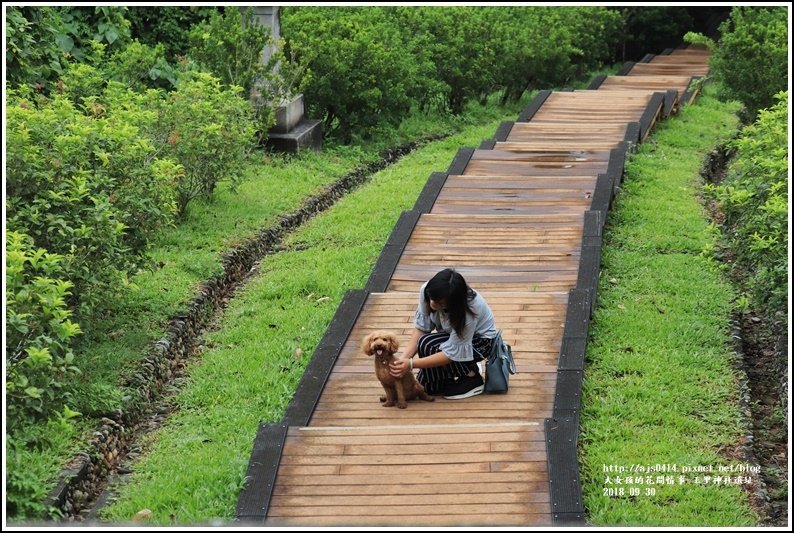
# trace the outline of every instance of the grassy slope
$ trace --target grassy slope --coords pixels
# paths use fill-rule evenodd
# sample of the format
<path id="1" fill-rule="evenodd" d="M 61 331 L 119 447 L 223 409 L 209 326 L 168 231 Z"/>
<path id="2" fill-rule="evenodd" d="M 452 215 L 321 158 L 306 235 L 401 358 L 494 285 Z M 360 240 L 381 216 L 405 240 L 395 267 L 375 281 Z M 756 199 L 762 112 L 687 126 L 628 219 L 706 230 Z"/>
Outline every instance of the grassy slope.
<path id="1" fill-rule="evenodd" d="M 641 465 L 714 466 L 731 463 L 722 453 L 737 442 L 742 433 L 737 397 L 738 380 L 732 368 L 729 338 L 729 318 L 733 297 L 732 290 L 704 251 L 714 239 L 704 212 L 697 199 L 700 167 L 708 151 L 731 136 L 737 127 L 736 105 L 717 102 L 707 93 L 692 106 L 687 106 L 677 117 L 662 124 L 630 160 L 624 186 L 608 222 L 604 246 L 598 308 L 594 317 L 586 358 L 585 384 L 581 424 L 581 455 L 584 502 L 590 522 L 596 525 L 709 526 L 753 525 L 756 519 L 737 485 L 694 484 L 695 474 L 685 474 L 688 482 L 681 486 L 676 472 L 672 484 L 626 485 L 641 488 L 641 496 L 608 497 L 603 489 L 621 485 L 607 484 L 603 465 Z M 655 488 L 655 495 L 645 496 L 645 488 Z"/>
<path id="2" fill-rule="evenodd" d="M 346 290 L 363 287 L 380 252 L 401 212 L 411 208 L 431 171 L 444 171 L 460 146 L 475 146 L 494 133 L 499 120 L 481 126 L 466 128 L 465 132 L 418 150 L 390 168 L 378 173 L 369 184 L 355 191 L 289 238 L 288 250 L 263 260 L 260 274 L 235 297 L 221 319 L 219 330 L 208 336 L 212 347 L 190 368 L 190 381 L 176 399 L 180 409 L 154 437 L 148 454 L 136 467 L 135 481 L 123 489 L 120 501 L 104 513 L 107 520 L 124 521 L 144 507 L 154 511 L 153 523 L 168 523 L 172 514 L 178 523 L 203 523 L 216 517 L 231 520 L 259 421 L 277 421 L 289 402 L 312 352 L 322 336 Z M 297 347 L 305 352 L 299 360 L 293 354 Z M 514 120 L 514 112 L 500 120 Z"/>

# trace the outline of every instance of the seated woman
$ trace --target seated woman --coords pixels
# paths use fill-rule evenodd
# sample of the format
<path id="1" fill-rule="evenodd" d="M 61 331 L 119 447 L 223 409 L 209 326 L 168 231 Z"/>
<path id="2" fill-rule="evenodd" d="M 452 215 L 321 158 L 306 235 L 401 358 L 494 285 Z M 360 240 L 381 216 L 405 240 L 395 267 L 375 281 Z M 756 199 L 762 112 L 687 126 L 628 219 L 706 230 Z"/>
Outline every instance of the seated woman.
<path id="1" fill-rule="evenodd" d="M 399 377 L 415 368 L 420 369 L 417 378 L 429 394 L 441 394 L 447 399 L 462 399 L 481 394 L 484 388 L 484 382 L 476 362 L 488 358 L 494 338 L 497 334 L 493 313 L 482 296 L 470 288 L 462 276 L 453 269 L 444 269 L 420 287 L 419 302 L 414 321 L 415 330 L 400 359 L 391 364 L 390 371 L 394 377 Z M 413 359 L 417 353 L 419 358 Z"/>

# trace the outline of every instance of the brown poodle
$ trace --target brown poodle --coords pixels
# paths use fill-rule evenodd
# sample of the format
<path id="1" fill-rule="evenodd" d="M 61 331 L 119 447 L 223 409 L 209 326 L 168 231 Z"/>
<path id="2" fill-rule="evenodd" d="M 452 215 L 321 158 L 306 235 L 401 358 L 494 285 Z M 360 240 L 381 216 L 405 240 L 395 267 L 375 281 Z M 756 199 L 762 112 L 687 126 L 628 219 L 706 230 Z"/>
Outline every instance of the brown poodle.
<path id="1" fill-rule="evenodd" d="M 398 408 L 403 409 L 407 407 L 406 401 L 418 398 L 427 401 L 434 401 L 434 398 L 426 393 L 423 387 L 416 379 L 413 372 L 408 372 L 400 378 L 394 378 L 389 372 L 389 364 L 395 360 L 394 355 L 400 345 L 394 334 L 384 331 L 375 331 L 364 338 L 362 348 L 365 354 L 370 356 L 375 355 L 375 365 L 376 375 L 386 392 L 386 396 L 381 396 L 380 400 L 384 407 L 390 407 L 395 405 L 395 399 Z"/>

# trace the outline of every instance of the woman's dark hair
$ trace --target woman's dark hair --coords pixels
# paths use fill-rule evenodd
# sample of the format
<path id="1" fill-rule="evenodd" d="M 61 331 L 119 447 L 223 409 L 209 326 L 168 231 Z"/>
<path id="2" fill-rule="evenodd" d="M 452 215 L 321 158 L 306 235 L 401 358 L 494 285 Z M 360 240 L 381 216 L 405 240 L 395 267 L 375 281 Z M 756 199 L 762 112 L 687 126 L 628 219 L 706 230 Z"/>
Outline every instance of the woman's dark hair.
<path id="1" fill-rule="evenodd" d="M 424 293 L 424 298 L 428 305 L 431 299 L 437 302 L 445 302 L 451 325 L 458 335 L 462 336 L 466 321 L 466 312 L 476 315 L 470 306 L 470 301 L 475 297 L 475 293 L 467 284 L 463 276 L 453 269 L 449 268 L 441 271 L 428 281 Z"/>

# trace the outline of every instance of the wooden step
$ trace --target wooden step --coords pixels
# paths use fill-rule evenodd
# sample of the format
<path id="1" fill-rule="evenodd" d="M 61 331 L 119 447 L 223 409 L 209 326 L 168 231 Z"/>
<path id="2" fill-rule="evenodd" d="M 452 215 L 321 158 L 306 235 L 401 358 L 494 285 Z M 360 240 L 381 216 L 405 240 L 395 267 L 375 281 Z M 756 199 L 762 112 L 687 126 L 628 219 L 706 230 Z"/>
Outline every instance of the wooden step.
<path id="1" fill-rule="evenodd" d="M 462 526 L 547 525 L 551 523 L 550 496 L 542 419 L 529 421 L 429 423 L 427 419 L 415 419 L 404 424 L 387 427 L 333 427 L 313 426 L 288 429 L 265 526 Z M 500 502 L 495 505 L 482 506 L 483 501 Z"/>

